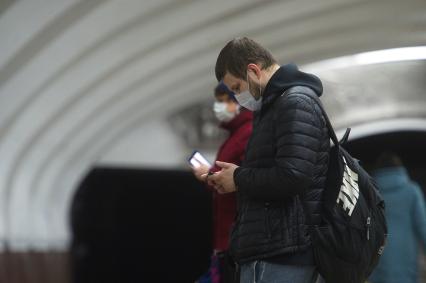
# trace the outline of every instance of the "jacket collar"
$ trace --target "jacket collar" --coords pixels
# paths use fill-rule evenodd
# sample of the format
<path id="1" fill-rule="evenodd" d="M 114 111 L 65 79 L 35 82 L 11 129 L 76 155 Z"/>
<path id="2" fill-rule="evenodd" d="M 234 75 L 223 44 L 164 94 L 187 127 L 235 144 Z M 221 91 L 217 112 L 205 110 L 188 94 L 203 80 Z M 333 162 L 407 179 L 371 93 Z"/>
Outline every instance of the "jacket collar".
<path id="1" fill-rule="evenodd" d="M 244 124 L 247 122 L 251 122 L 253 119 L 253 113 L 243 108 L 241 108 L 239 113 L 235 118 L 228 122 L 221 122 L 220 127 L 229 131 L 232 133 L 234 132 Z"/>
<path id="2" fill-rule="evenodd" d="M 322 83 L 319 78 L 311 74 L 301 72 L 295 64 L 288 64 L 280 67 L 272 76 L 268 82 L 264 90 L 262 97 L 262 107 L 261 111 L 264 112 L 275 100 L 275 99 L 281 95 L 288 89 L 295 86 L 305 86 L 313 89 L 318 96 L 322 96 L 323 88 Z"/>

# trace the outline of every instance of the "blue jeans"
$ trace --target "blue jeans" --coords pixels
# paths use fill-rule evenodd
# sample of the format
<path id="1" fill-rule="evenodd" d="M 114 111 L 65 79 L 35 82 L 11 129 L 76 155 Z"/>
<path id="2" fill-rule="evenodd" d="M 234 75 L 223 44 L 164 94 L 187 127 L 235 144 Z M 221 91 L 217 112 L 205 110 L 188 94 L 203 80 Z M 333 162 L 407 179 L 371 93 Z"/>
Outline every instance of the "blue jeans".
<path id="1" fill-rule="evenodd" d="M 255 261 L 241 266 L 240 283 L 315 283 L 317 279 L 318 275 L 317 271 L 315 266 L 289 265 L 283 265 L 261 261 Z"/>

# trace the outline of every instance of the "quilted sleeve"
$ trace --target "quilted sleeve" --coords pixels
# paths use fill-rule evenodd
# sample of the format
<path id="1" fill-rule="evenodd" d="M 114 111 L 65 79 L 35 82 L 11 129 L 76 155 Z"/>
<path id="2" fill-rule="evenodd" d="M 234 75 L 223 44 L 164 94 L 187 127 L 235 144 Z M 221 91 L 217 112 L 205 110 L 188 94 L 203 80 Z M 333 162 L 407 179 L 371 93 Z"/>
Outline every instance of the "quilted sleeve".
<path id="1" fill-rule="evenodd" d="M 275 161 L 275 166 L 270 168 L 249 168 L 239 167 L 234 173 L 234 180 L 239 192 L 253 198 L 265 200 L 271 200 L 284 199 L 301 193 L 308 189 L 313 183 L 314 168 L 321 142 L 321 114 L 317 113 L 314 106 L 316 102 L 308 96 L 302 94 L 294 93 L 278 99 L 274 114 L 276 126 L 275 135 L 276 150 Z"/>

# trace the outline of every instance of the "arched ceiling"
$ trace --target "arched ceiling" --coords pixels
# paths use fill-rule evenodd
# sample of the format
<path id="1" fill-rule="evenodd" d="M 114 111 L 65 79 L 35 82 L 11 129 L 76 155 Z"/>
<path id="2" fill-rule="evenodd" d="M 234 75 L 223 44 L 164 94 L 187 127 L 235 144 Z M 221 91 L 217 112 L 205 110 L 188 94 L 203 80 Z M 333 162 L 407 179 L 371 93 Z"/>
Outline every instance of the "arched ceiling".
<path id="1" fill-rule="evenodd" d="M 272 51 L 280 62 L 293 62 L 305 64 L 329 58 L 373 50 L 426 44 L 426 1 L 410 1 L 344 1 L 338 0 L 316 1 L 240 0 L 231 1 L 159 0 L 124 0 L 118 1 L 96 0 L 33 0 L 29 1 L 5 1 L 0 4 L 0 184 L 0 240 L 14 249 L 28 249 L 65 248 L 69 239 L 67 220 L 70 201 L 77 184 L 88 169 L 104 157 L 122 138 L 139 129 L 163 119 L 184 105 L 205 99 L 206 92 L 214 86 L 214 63 L 220 48 L 231 38 L 244 35 L 254 38 Z"/>

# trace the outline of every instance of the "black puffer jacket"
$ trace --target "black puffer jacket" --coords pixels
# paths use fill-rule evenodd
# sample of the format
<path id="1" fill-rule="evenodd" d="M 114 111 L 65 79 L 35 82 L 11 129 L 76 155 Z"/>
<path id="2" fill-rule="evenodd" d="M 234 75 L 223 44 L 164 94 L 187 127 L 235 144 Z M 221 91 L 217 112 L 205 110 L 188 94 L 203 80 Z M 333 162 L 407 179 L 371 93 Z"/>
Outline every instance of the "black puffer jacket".
<path id="1" fill-rule="evenodd" d="M 247 147 L 245 162 L 234 172 L 234 180 L 238 189 L 238 214 L 231 238 L 230 250 L 235 260 L 240 263 L 267 258 L 292 256 L 305 253 L 310 247 L 310 240 L 306 226 L 319 224 L 320 218 L 321 197 L 324 186 L 329 157 L 330 141 L 326 125 L 320 109 L 315 100 L 307 95 L 308 92 L 319 96 L 323 93 L 321 81 L 315 76 L 299 71 L 295 65 L 290 64 L 282 67 L 272 76 L 263 93 L 262 109 L 255 113 L 252 135 Z M 308 213 L 310 224 L 305 218 Z"/>

